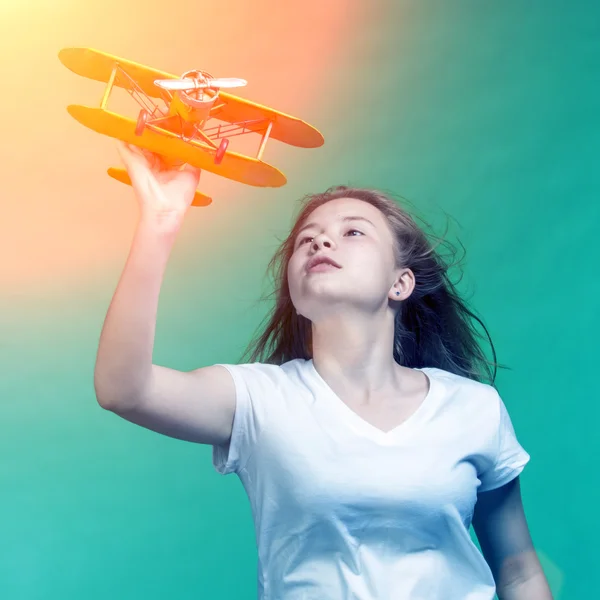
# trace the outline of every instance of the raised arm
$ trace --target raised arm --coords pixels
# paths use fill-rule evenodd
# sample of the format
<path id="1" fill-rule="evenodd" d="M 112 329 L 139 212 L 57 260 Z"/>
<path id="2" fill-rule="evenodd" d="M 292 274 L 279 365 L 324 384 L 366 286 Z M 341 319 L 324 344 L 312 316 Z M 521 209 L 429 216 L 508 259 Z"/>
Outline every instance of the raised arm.
<path id="1" fill-rule="evenodd" d="M 128 258 L 106 316 L 100 338 L 94 374 L 94 385 L 98 404 L 132 422 L 166 435 L 200 443 L 215 444 L 225 443 L 230 438 L 235 406 L 235 389 L 232 377 L 224 367 L 208 366 L 189 372 L 183 372 L 153 364 L 153 351 L 159 295 L 169 257 L 198 182 L 199 172 L 188 167 L 181 169 L 162 169 L 159 158 L 121 144 L 120 152 L 131 179 L 140 208 L 140 216 Z"/>

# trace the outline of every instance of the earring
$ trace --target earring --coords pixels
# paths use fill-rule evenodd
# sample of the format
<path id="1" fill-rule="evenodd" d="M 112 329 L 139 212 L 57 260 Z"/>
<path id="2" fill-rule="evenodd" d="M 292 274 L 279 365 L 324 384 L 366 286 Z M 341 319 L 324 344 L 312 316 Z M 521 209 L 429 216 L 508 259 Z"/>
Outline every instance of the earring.
<path id="1" fill-rule="evenodd" d="M 397 290 L 396 295 L 400 295 L 400 291 L 399 293 Z"/>

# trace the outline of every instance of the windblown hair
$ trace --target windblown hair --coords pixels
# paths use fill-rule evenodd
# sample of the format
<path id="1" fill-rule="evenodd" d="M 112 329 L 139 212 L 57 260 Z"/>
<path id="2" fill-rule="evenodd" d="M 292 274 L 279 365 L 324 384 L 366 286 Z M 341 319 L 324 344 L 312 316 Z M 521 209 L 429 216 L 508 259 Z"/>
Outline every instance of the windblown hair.
<path id="1" fill-rule="evenodd" d="M 248 361 L 279 365 L 296 358 L 312 359 L 312 331 L 310 319 L 296 313 L 291 300 L 287 277 L 287 270 L 298 231 L 316 208 L 334 199 L 345 198 L 357 199 L 369 203 L 383 213 L 393 233 L 395 242 L 396 268 L 410 268 L 415 275 L 415 286 L 411 295 L 400 303 L 395 317 L 394 358 L 399 365 L 412 368 L 435 367 L 472 379 L 494 385 L 497 367 L 510 368 L 496 363 L 496 352 L 487 328 L 461 298 L 450 279 L 449 270 L 461 261 L 448 265 L 436 251 L 436 246 L 445 241 L 432 234 L 428 237 L 406 210 L 390 196 L 376 190 L 337 186 L 320 193 L 305 196 L 292 230 L 277 250 L 267 267 L 275 281 L 274 291 L 260 299 L 264 301 L 275 297 L 274 306 L 259 327 L 265 329 L 254 337 L 244 353 L 242 360 L 250 353 Z M 475 328 L 472 321 L 477 321 L 483 328 L 490 343 L 494 361 L 487 360 L 478 342 L 483 337 Z M 438 244 L 432 246 L 429 237 L 437 239 Z M 455 252 L 454 246 L 447 244 Z"/>

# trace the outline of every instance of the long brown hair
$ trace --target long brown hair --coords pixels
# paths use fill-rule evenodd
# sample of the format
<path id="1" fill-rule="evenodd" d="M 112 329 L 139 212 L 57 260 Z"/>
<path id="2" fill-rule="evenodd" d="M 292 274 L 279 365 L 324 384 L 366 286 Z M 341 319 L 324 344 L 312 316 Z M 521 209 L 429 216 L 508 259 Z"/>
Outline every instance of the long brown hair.
<path id="1" fill-rule="evenodd" d="M 448 272 L 461 261 L 450 264 L 444 261 L 435 248 L 445 241 L 432 234 L 427 235 L 416 223 L 412 216 L 389 194 L 370 189 L 336 186 L 321 193 L 305 196 L 291 232 L 276 251 L 268 266 L 275 282 L 274 290 L 260 301 L 270 300 L 274 295 L 274 306 L 258 328 L 265 328 L 253 338 L 243 355 L 242 362 L 251 352 L 248 362 L 260 362 L 278 365 L 297 358 L 312 359 L 312 332 L 310 320 L 297 314 L 291 301 L 287 277 L 288 264 L 293 252 L 297 232 L 316 208 L 331 200 L 342 198 L 358 199 L 374 206 L 386 217 L 394 236 L 397 267 L 411 269 L 415 277 L 415 286 L 411 295 L 401 303 L 395 316 L 394 359 L 400 365 L 413 368 L 436 367 L 462 376 L 493 385 L 495 380 L 497 367 L 509 368 L 496 363 L 496 354 L 489 332 L 482 321 L 458 294 Z M 494 360 L 488 361 L 478 342 L 483 337 L 473 326 L 472 320 L 477 321 L 483 328 L 490 343 Z M 438 244 L 432 246 L 428 237 L 436 239 Z M 457 248 L 448 243 L 449 247 L 454 254 Z"/>

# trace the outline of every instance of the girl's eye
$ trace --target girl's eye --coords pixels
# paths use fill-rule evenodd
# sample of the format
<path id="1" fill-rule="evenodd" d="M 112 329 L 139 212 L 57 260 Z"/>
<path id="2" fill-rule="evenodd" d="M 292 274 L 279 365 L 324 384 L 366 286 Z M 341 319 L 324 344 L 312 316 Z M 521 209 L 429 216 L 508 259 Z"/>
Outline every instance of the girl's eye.
<path id="1" fill-rule="evenodd" d="M 311 236 L 306 236 L 302 238 L 301 238 L 298 245 L 302 245 L 306 240 L 313 239 L 309 237 Z M 346 232 L 347 233 L 356 232 L 361 234 L 363 233 L 358 230 L 354 229 L 352 229 Z M 356 236 L 352 236 L 350 237 L 354 237 Z"/>

